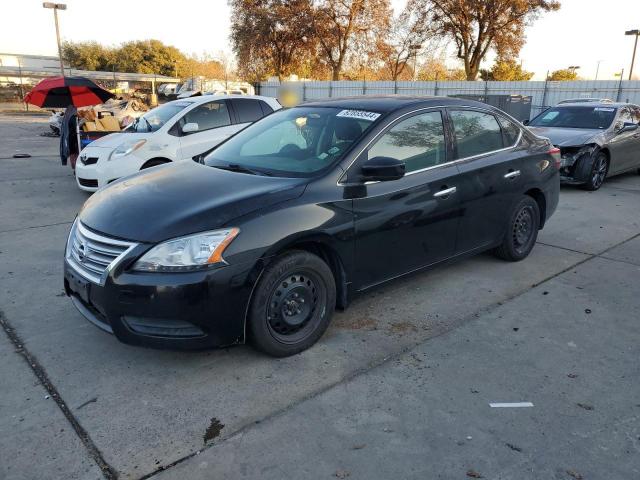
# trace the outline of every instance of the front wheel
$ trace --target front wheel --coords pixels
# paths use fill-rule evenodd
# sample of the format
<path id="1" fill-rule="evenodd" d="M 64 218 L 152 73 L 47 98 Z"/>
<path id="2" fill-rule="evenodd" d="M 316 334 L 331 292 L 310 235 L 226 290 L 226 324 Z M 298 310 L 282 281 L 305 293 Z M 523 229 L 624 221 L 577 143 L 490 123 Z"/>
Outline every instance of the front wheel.
<path id="1" fill-rule="evenodd" d="M 520 261 L 527 257 L 533 248 L 536 241 L 540 223 L 540 213 L 538 204 L 534 199 L 528 196 L 523 196 L 512 211 L 509 218 L 508 228 L 501 245 L 495 249 L 494 253 L 499 258 L 510 261 Z"/>
<path id="2" fill-rule="evenodd" d="M 248 327 L 251 340 L 256 348 L 274 357 L 286 357 L 300 352 L 310 347 L 320 338 L 327 328 L 335 308 L 336 298 L 335 280 L 330 269 L 324 261 L 316 255 L 303 251 L 291 251 L 274 260 L 264 271 L 254 293 L 248 317 Z"/>
<path id="3" fill-rule="evenodd" d="M 585 190 L 594 191 L 599 189 L 603 184 L 608 172 L 609 164 L 607 156 L 604 152 L 597 152 L 587 182 L 582 186 Z"/>

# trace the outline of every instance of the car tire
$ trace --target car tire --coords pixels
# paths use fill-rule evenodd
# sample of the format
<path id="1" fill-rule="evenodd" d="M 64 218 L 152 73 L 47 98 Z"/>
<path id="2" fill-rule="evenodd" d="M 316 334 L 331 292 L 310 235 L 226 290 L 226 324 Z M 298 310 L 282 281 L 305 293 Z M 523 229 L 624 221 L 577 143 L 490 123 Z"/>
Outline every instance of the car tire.
<path id="1" fill-rule="evenodd" d="M 594 154 L 594 159 L 589 173 L 588 180 L 582 186 L 583 189 L 590 191 L 595 191 L 599 189 L 605 181 L 609 167 L 609 161 L 606 154 L 601 151 L 596 151 Z"/>
<path id="2" fill-rule="evenodd" d="M 540 222 L 540 211 L 537 202 L 531 197 L 524 195 L 512 210 L 509 217 L 508 227 L 501 245 L 494 250 L 494 254 L 499 258 L 509 261 L 519 261 L 525 259 L 529 254 L 533 248 L 537 239 Z"/>
<path id="3" fill-rule="evenodd" d="M 296 354 L 310 347 L 323 335 L 329 324 L 335 308 L 336 298 L 336 290 L 334 277 L 330 268 L 320 257 L 305 251 L 294 250 L 281 255 L 265 268 L 254 291 L 247 321 L 250 341 L 258 350 L 275 357 L 284 357 Z"/>

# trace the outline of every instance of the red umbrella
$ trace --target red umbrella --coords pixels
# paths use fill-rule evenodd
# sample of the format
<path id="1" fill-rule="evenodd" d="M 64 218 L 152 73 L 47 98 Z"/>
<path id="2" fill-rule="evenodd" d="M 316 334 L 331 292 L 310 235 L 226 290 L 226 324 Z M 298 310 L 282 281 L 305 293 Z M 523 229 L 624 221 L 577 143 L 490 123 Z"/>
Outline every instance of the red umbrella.
<path id="1" fill-rule="evenodd" d="M 83 77 L 59 77 L 44 78 L 25 96 L 24 101 L 39 107 L 48 108 L 65 108 L 71 105 L 79 107 L 101 104 L 111 98 L 116 97 L 112 93 L 100 87 L 92 81 Z"/>

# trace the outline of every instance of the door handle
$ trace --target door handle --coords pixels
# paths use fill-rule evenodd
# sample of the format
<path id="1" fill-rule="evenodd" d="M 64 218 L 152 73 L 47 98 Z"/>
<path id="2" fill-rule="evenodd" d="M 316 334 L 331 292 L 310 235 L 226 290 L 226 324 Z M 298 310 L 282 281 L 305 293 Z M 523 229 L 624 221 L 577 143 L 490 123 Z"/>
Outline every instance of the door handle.
<path id="1" fill-rule="evenodd" d="M 504 178 L 507 179 L 514 179 L 520 176 L 521 174 L 522 173 L 518 170 L 514 170 L 516 171 L 511 171 L 504 175 Z"/>
<path id="2" fill-rule="evenodd" d="M 432 195 L 436 198 L 445 198 L 452 194 L 456 193 L 457 189 L 456 187 L 450 187 L 452 188 L 447 188 L 439 191 Z"/>

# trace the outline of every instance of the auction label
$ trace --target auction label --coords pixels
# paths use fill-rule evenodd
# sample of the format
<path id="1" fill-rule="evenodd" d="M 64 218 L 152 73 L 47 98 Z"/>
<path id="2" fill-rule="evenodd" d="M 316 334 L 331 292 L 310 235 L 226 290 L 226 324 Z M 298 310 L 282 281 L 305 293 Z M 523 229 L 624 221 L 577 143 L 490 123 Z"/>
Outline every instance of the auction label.
<path id="1" fill-rule="evenodd" d="M 360 119 L 370 121 L 374 121 L 379 118 L 381 114 L 373 112 L 354 110 L 343 110 L 336 115 L 338 117 L 343 117 Z"/>

